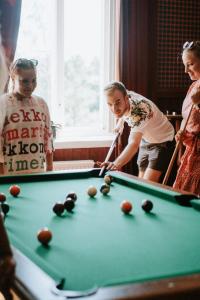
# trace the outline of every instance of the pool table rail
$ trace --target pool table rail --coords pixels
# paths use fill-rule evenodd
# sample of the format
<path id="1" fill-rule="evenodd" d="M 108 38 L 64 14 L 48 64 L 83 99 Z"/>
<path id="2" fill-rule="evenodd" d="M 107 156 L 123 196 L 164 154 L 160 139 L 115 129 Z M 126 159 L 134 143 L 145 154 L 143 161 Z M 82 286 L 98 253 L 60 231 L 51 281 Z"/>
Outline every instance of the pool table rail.
<path id="1" fill-rule="evenodd" d="M 137 300 L 168 300 L 166 299 L 175 300 L 185 300 L 200 299 L 200 273 L 155 280 L 151 280 L 143 282 L 107 287 L 100 287 L 98 290 L 96 287 L 89 292 L 92 292 L 87 295 L 88 291 L 78 294 L 69 291 L 67 296 L 65 290 L 63 293 L 58 290 L 55 294 L 56 288 L 55 290 L 56 285 L 55 281 L 18 250 L 13 247 L 14 258 L 15 258 L 17 262 L 16 277 L 13 289 L 19 296 L 21 300 L 63 300 L 76 298 L 79 299 L 96 300 L 117 299 L 126 300 L 130 299 Z"/>

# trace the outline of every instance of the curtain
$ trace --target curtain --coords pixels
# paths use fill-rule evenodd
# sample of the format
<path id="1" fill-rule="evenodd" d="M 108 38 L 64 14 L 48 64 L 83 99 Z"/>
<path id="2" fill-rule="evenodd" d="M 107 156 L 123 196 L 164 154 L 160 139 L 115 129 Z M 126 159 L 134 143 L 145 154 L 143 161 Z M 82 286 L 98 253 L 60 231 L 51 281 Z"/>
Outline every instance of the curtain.
<path id="1" fill-rule="evenodd" d="M 143 95 L 148 98 L 152 98 L 152 88 L 149 83 L 152 75 L 151 66 L 153 58 L 153 54 L 155 38 L 154 30 L 155 20 L 155 1 L 151 0 L 117 0 L 116 5 L 117 22 L 116 27 L 116 44 L 117 53 L 116 62 L 116 79 L 123 82 L 128 90 L 132 90 Z M 123 133 L 119 140 L 116 148 L 115 155 L 118 156 L 127 144 L 130 129 L 126 124 Z M 123 171 L 132 174 L 137 175 L 137 171 L 136 156 L 127 165 L 123 167 Z"/>
<path id="2" fill-rule="evenodd" d="M 2 44 L 6 55 L 8 67 L 14 58 L 16 47 L 19 28 L 20 21 L 21 7 L 21 0 L 1 0 L 0 3 L 0 24 L 1 30 Z"/>

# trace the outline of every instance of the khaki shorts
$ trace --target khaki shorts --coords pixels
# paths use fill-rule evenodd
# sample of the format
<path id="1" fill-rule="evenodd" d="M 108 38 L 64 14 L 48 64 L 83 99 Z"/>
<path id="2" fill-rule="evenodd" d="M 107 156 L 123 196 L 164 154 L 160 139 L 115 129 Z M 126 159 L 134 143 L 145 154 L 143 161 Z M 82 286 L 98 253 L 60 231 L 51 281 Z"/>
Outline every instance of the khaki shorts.
<path id="1" fill-rule="evenodd" d="M 169 141 L 161 143 L 149 143 L 142 139 L 140 146 L 137 162 L 140 171 L 144 171 L 148 168 L 149 168 L 163 172 L 165 172 L 166 171 L 172 156 L 174 149 L 175 145 L 175 141 Z"/>

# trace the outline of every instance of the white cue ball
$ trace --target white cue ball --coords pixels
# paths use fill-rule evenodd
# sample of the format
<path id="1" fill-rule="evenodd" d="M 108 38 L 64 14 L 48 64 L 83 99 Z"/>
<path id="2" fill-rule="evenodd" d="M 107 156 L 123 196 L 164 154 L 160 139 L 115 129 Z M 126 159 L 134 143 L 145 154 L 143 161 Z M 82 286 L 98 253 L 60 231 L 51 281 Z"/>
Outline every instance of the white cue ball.
<path id="1" fill-rule="evenodd" d="M 89 186 L 88 191 L 87 189 L 87 193 L 90 197 L 94 197 L 97 193 L 97 190 L 95 186 Z"/>

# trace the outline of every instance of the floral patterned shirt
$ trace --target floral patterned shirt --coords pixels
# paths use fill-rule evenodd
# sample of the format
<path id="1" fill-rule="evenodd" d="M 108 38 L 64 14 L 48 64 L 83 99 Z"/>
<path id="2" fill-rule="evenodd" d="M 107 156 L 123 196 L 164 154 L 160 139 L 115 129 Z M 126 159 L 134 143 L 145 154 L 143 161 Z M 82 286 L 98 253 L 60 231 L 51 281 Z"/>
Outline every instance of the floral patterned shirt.
<path id="1" fill-rule="evenodd" d="M 127 116 L 122 117 L 128 124 L 131 128 L 131 132 L 140 132 L 143 134 L 143 138 L 146 142 L 153 143 L 161 143 L 167 141 L 172 141 L 174 136 L 174 129 L 172 125 L 168 120 L 166 116 L 162 113 L 154 103 L 141 95 L 131 91 L 128 92 L 130 104 L 130 110 Z"/>

